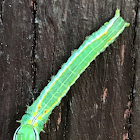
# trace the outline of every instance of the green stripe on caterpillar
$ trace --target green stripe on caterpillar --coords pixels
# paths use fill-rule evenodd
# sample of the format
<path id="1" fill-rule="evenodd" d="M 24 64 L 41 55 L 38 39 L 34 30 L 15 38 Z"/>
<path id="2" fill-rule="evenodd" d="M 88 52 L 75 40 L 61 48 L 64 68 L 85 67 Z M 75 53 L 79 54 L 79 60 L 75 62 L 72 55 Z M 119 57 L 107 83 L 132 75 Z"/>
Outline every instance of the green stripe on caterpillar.
<path id="1" fill-rule="evenodd" d="M 20 122 L 21 123 L 20 127 L 18 127 L 14 135 L 13 140 L 39 140 L 39 134 L 42 130 L 43 132 L 43 127 L 52 111 L 59 104 L 61 100 L 66 94 L 70 88 L 75 82 L 79 77 L 81 73 L 85 70 L 94 59 L 102 52 L 122 33 L 125 28 L 125 27 L 129 26 L 129 23 L 125 22 L 121 16 L 120 18 L 120 11 L 118 8 L 115 15 L 110 21 L 105 23 L 99 30 L 93 33 L 87 38 L 79 48 L 77 51 L 75 51 L 67 61 L 61 68 L 48 84 L 42 91 L 40 95 L 31 106 L 27 108 L 26 114 L 24 115 L 23 116 Z"/>

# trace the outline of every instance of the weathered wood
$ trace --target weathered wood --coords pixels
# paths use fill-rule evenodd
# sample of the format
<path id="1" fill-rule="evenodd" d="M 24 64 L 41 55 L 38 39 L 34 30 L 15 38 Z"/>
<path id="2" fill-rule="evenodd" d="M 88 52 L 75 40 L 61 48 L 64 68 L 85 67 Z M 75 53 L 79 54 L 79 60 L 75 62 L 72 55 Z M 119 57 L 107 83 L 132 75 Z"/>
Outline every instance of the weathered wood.
<path id="1" fill-rule="evenodd" d="M 0 68 L 0 127 L 0 139 L 3 140 L 11 140 L 13 136 L 14 132 L 19 125 L 20 124 L 16 122 L 16 120 L 20 120 L 26 109 L 26 106 L 28 102 L 30 95 L 30 91 L 29 93 L 30 88 L 32 89 L 31 66 L 31 60 L 32 38 L 32 30 L 33 32 L 31 21 L 32 17 L 32 13 L 31 9 L 30 2 L 15 1 L 11 0 L 6 1 L 2 0 L 0 4 L 1 9 L 0 12 Z"/>
<path id="2" fill-rule="evenodd" d="M 114 16 L 115 9 L 120 7 L 122 17 L 131 24 L 115 42 L 91 64 L 71 88 L 66 97 L 64 98 L 59 106 L 55 108 L 44 128 L 47 133 L 41 133 L 41 140 L 109 140 L 124 140 L 128 137 L 133 139 L 139 139 L 139 130 L 136 131 L 139 121 L 139 117 L 136 113 L 139 109 L 138 103 L 139 99 L 138 92 L 134 93 L 136 94 L 134 110 L 135 117 L 131 120 L 129 115 L 133 101 L 134 75 L 132 71 L 134 67 L 133 56 L 134 51 L 132 52 L 135 31 L 133 26 L 136 18 L 133 10 L 136 5 L 134 2 L 121 0 L 114 1 L 109 0 L 95 1 L 94 0 L 88 1 L 64 0 L 66 1 L 41 0 L 34 3 L 30 1 L 23 2 L 10 0 L 1 2 L 1 11 L 0 42 L 0 116 L 0 125 L 2 126 L 0 129 L 0 139 L 12 139 L 15 130 L 19 124 L 15 120 L 20 120 L 26 109 L 26 104 L 29 104 L 32 96 L 31 90 L 36 91 L 35 98 L 47 83 L 51 76 L 56 74 L 62 65 L 68 58 L 71 54 L 71 51 L 78 48 L 85 38 L 100 27 L 104 23 Z M 132 128 L 132 135 L 129 123 L 136 124 Z M 138 38 L 134 45 L 137 46 Z M 137 91 L 139 87 L 137 82 Z M 138 62 L 136 69 L 138 70 Z M 136 71 L 139 78 L 138 72 L 140 71 Z"/>
<path id="3" fill-rule="evenodd" d="M 139 12 L 140 10 L 137 4 L 135 7 L 134 13 L 134 17 L 135 17 L 133 21 L 134 21 L 134 25 L 133 32 L 134 30 L 133 43 L 134 46 L 133 51 L 133 56 L 134 66 L 133 71 L 134 77 L 133 81 L 134 80 L 132 92 L 133 94 L 132 115 L 132 119 L 131 123 L 132 127 L 131 132 L 132 130 L 133 138 L 134 140 L 138 140 L 140 137 L 140 17 Z"/>

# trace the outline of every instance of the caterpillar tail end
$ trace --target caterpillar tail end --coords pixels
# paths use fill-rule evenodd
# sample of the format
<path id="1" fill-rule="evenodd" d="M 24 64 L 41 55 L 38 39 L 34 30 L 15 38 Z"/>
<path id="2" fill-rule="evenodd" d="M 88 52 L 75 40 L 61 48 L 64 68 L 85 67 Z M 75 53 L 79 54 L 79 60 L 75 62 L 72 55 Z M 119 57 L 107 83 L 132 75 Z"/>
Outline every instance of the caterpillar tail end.
<path id="1" fill-rule="evenodd" d="M 117 8 L 116 12 L 115 13 L 115 17 L 120 17 L 120 9 Z"/>
<path id="2" fill-rule="evenodd" d="M 117 8 L 116 12 L 115 13 L 115 17 L 120 17 L 120 9 Z M 125 23 L 125 27 L 131 26 L 130 25 L 130 23 L 126 22 Z"/>

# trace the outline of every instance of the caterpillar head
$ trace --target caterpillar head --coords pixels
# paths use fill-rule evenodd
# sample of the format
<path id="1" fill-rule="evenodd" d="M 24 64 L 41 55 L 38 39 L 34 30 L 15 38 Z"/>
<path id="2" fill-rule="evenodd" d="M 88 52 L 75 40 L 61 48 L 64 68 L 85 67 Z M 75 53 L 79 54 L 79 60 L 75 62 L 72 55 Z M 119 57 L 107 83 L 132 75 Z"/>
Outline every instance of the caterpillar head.
<path id="1" fill-rule="evenodd" d="M 23 126 L 19 126 L 16 130 L 14 134 L 13 140 L 40 140 L 38 131 L 32 126 L 30 125 L 21 125 Z"/>

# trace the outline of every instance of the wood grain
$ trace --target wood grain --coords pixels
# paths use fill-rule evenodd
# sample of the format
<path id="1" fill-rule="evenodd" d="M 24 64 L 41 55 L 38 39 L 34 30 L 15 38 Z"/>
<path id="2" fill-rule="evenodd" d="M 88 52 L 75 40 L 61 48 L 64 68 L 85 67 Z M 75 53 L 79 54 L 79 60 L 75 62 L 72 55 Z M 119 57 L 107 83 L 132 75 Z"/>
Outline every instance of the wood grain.
<path id="1" fill-rule="evenodd" d="M 41 133 L 41 140 L 95 140 L 124 140 L 128 137 L 137 140 L 139 139 L 139 79 L 139 44 L 139 27 L 138 4 L 132 1 L 117 0 L 119 1 L 107 0 L 98 1 L 90 0 L 85 1 L 75 0 L 61 0 L 63 1 L 44 0 L 36 1 L 36 5 L 34 8 L 38 12 L 33 11 L 33 4 L 35 1 L 16 1 L 10 0 L 8 1 L 0 0 L 0 53 L 0 117 L 0 139 L 11 140 L 16 129 L 19 125 L 15 120 L 20 120 L 26 109 L 26 105 L 32 103 L 31 99 L 36 98 L 45 85 L 47 85 L 48 81 L 52 75 L 55 75 L 63 63 L 69 58 L 71 51 L 79 47 L 85 38 L 87 36 L 98 29 L 103 23 L 113 17 L 114 13 L 117 8 L 121 8 L 121 14 L 131 25 L 116 41 L 89 66 L 69 92 L 58 107 L 56 107 L 51 116 L 49 121 L 45 125 L 45 129 L 46 133 Z M 134 54 L 136 54 L 136 59 L 134 59 Z M 34 37 L 36 43 L 34 46 Z M 136 93 L 134 88 L 136 84 Z M 34 35 L 36 30 L 36 38 Z"/>

